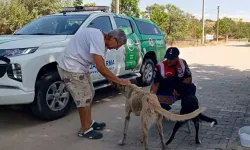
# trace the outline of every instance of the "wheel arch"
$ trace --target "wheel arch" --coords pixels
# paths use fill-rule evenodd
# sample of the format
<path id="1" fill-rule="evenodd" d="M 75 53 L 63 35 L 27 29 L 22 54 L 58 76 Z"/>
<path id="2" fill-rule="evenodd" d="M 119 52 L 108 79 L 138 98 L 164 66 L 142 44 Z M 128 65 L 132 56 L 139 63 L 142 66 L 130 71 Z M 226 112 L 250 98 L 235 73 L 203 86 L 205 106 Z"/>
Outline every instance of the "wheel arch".
<path id="1" fill-rule="evenodd" d="M 158 63 L 156 55 L 154 51 L 150 51 L 146 53 L 143 59 L 143 63 L 146 59 L 150 59 L 155 63 L 153 64 L 157 64 Z"/>

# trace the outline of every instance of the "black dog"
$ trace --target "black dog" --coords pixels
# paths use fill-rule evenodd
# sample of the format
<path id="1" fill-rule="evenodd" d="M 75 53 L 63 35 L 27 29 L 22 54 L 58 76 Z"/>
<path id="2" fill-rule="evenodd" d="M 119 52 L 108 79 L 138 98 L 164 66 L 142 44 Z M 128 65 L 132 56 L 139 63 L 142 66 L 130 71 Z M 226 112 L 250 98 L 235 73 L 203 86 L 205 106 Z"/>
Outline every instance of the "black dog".
<path id="1" fill-rule="evenodd" d="M 190 84 L 186 84 L 182 86 L 185 86 L 181 88 L 184 89 L 181 91 L 183 95 L 181 103 L 181 107 L 180 114 L 186 114 L 192 112 L 200 107 L 199 106 L 199 105 L 197 97 L 195 96 L 196 88 L 194 84 L 192 83 Z M 210 122 L 211 124 L 211 126 L 218 124 L 216 119 L 211 118 L 206 116 L 202 114 L 201 114 L 191 120 L 193 121 L 195 127 L 196 133 L 195 139 L 196 143 L 196 144 L 200 144 L 201 142 L 199 139 L 199 134 L 198 136 L 199 130 L 199 122 L 201 121 Z M 188 121 L 180 122 L 176 122 L 172 133 L 169 139 L 166 144 L 167 145 L 171 143 L 178 129 L 189 121 L 188 119 Z M 190 129 L 189 127 L 189 131 L 191 131 Z"/>

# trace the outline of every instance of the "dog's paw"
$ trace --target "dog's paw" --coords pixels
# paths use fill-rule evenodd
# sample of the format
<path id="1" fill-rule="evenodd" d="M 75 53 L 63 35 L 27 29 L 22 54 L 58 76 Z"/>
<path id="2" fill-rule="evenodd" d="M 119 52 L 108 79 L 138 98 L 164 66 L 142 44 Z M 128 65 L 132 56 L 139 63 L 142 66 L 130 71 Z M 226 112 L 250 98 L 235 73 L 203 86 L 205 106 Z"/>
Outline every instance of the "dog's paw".
<path id="1" fill-rule="evenodd" d="M 169 141 L 165 143 L 165 146 L 167 146 L 171 143 Z"/>
<path id="2" fill-rule="evenodd" d="M 201 141 L 200 140 L 196 140 L 196 144 L 201 144 Z"/>
<path id="3" fill-rule="evenodd" d="M 124 141 L 125 140 L 119 140 L 118 145 L 123 146 L 125 144 Z"/>
<path id="4" fill-rule="evenodd" d="M 143 139 L 140 140 L 141 144 L 145 143 L 143 141 Z"/>
<path id="5" fill-rule="evenodd" d="M 214 121 L 209 125 L 212 127 L 213 127 L 218 124 L 218 123 Z"/>

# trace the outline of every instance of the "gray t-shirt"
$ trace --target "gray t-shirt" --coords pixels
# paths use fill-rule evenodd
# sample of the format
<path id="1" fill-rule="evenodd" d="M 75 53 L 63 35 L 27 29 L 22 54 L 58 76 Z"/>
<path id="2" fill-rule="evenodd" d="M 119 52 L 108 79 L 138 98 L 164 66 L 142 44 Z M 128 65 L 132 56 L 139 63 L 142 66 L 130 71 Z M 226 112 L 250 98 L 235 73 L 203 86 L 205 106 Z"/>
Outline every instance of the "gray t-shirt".
<path id="1" fill-rule="evenodd" d="M 89 72 L 90 65 L 94 63 L 92 54 L 96 54 L 102 56 L 105 61 L 107 50 L 105 46 L 104 37 L 102 33 L 99 29 L 91 28 L 87 28 L 81 27 L 77 32 L 72 38 L 69 42 L 65 48 L 65 49 L 58 58 L 57 61 L 58 65 L 63 69 L 70 72 L 84 73 Z"/>

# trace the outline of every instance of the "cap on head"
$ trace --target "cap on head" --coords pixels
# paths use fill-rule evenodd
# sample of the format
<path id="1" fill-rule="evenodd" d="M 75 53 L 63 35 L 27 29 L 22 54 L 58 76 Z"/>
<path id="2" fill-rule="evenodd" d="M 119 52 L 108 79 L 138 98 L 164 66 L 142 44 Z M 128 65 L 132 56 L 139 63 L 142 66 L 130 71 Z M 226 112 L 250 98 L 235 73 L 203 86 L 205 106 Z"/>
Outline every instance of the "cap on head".
<path id="1" fill-rule="evenodd" d="M 112 37 L 116 38 L 117 42 L 121 44 L 122 44 L 122 45 L 127 43 L 127 38 L 125 32 L 121 29 L 117 29 L 110 31 L 108 34 L 108 36 L 112 36 Z"/>
<path id="2" fill-rule="evenodd" d="M 174 59 L 178 57 L 180 53 L 178 48 L 176 47 L 169 47 L 166 52 L 165 57 L 165 58 L 170 59 Z"/>

